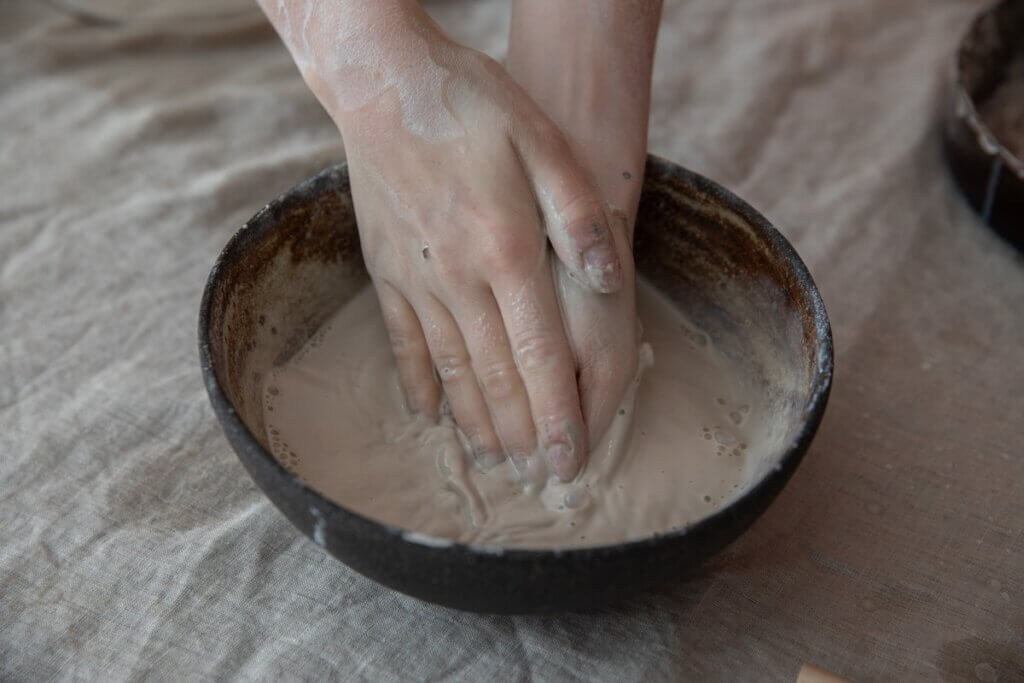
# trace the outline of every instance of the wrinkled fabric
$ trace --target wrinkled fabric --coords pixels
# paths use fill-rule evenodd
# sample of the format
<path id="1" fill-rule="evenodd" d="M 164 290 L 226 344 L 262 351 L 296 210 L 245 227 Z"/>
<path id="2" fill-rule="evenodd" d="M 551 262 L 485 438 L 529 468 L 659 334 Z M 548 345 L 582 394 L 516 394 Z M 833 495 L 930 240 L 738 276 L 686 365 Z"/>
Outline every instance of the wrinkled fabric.
<path id="1" fill-rule="evenodd" d="M 264 23 L 186 31 L 86 24 L 28 0 L 0 2 L 0 679 L 559 680 L 793 680 L 804 661 L 856 680 L 1023 680 L 1024 663 L 1024 260 L 979 223 L 957 194 L 941 158 L 939 114 L 951 53 L 981 0 L 667 1 L 654 76 L 651 149 L 724 183 L 776 222 L 809 264 L 832 318 L 837 368 L 831 403 L 816 440 L 788 487 L 752 529 L 694 576 L 611 610 L 585 615 L 498 617 L 459 613 L 406 598 L 352 572 L 298 533 L 255 488 L 222 436 L 202 387 L 194 338 L 199 299 L 209 267 L 230 235 L 270 198 L 343 156 L 339 136 L 307 90 L 283 47 Z M 507 28 L 507 3 L 446 1 L 429 6 L 453 35 L 500 58 Z"/>

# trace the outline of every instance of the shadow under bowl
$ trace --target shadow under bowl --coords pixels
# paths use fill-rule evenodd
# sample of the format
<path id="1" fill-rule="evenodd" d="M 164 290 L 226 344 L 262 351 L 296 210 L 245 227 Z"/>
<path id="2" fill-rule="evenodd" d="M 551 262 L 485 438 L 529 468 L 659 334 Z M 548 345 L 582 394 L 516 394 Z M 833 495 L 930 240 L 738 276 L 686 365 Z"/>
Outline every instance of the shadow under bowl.
<path id="1" fill-rule="evenodd" d="M 685 575 L 748 528 L 775 498 L 801 461 L 823 416 L 830 388 L 833 364 L 831 334 L 826 311 L 808 271 L 787 241 L 756 211 L 717 184 L 669 162 L 650 157 L 635 232 L 635 257 L 639 273 L 686 312 L 690 320 L 710 335 L 719 351 L 756 382 L 779 430 L 778 447 L 758 465 L 744 493 L 716 513 L 685 527 L 622 544 L 566 549 L 501 549 L 438 541 L 369 519 L 323 497 L 284 469 L 271 454 L 263 422 L 262 379 L 271 368 L 288 360 L 337 309 L 369 282 L 361 255 L 346 167 L 337 165 L 302 183 L 262 209 L 229 241 L 209 276 L 200 309 L 199 344 L 202 371 L 213 408 L 232 447 L 256 483 L 296 527 L 348 566 L 383 584 L 418 598 L 465 610 L 498 613 L 526 613 L 599 608 Z"/>

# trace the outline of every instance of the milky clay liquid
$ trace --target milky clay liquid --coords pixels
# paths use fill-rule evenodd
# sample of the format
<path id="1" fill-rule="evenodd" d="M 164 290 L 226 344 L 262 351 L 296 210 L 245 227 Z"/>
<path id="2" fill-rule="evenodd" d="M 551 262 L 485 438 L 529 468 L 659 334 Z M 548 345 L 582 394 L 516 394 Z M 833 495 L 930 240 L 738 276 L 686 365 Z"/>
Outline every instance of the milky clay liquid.
<path id="1" fill-rule="evenodd" d="M 637 305 L 645 336 L 640 375 L 628 391 L 613 422 L 576 480 L 565 485 L 553 477 L 538 484 L 524 484 L 510 460 L 483 472 L 462 445 L 450 417 L 437 424 L 406 413 L 375 292 L 368 286 L 334 315 L 290 361 L 269 373 L 264 385 L 264 417 L 275 458 L 302 481 L 336 503 L 374 519 L 406 529 L 414 539 L 431 537 L 487 546 L 530 548 L 573 547 L 617 543 L 679 528 L 711 514 L 741 494 L 769 453 L 759 453 L 759 443 L 768 444 L 766 417 L 751 397 L 758 396 L 703 332 L 695 328 L 661 293 L 638 281 Z"/>

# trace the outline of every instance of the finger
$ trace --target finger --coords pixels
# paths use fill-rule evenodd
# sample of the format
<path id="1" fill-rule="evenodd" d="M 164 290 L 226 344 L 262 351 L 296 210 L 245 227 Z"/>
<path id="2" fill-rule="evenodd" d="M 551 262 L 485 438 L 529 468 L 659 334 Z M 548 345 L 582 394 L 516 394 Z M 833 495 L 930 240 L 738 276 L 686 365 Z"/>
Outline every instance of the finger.
<path id="1" fill-rule="evenodd" d="M 576 278 L 597 292 L 610 293 L 619 290 L 623 282 L 622 267 L 601 195 L 583 168 L 576 160 L 567 141 L 554 124 L 548 124 L 538 132 L 535 128 L 531 134 L 520 134 L 515 142 L 536 195 L 545 221 L 548 237 L 559 258 Z"/>
<path id="2" fill-rule="evenodd" d="M 525 279 L 497 278 L 490 284 L 504 321 L 514 359 L 527 391 L 539 447 L 560 479 L 566 482 L 576 477 L 587 455 L 587 442 L 575 376 L 575 362 L 567 341 L 549 267 L 536 268 Z"/>
<path id="3" fill-rule="evenodd" d="M 560 267 L 555 267 L 556 286 L 562 302 L 563 316 L 571 346 L 576 355 L 581 406 L 591 445 L 603 434 L 616 415 L 625 391 L 636 374 L 640 336 L 631 269 L 627 271 L 628 278 L 620 292 L 604 297 L 596 297 L 586 291 Z"/>
<path id="4" fill-rule="evenodd" d="M 456 311 L 456 319 L 463 334 L 476 377 L 504 452 L 509 455 L 520 471 L 536 449 L 537 441 L 528 393 L 519 373 L 509 343 L 501 313 L 492 295 L 488 293 L 471 311 Z"/>
<path id="5" fill-rule="evenodd" d="M 422 328 L 414 310 L 402 294 L 386 281 L 378 280 L 375 285 L 397 368 L 400 382 L 409 413 L 422 414 L 435 421 L 439 418 L 440 389 L 435 376 L 433 363 Z"/>
<path id="6" fill-rule="evenodd" d="M 501 446 L 491 421 L 489 411 L 473 370 L 470 356 L 458 326 L 448 309 L 436 299 L 430 297 L 417 305 L 416 309 L 423 326 L 428 346 L 457 425 L 465 436 L 475 459 L 482 467 L 489 467 L 505 459 Z"/>
<path id="7" fill-rule="evenodd" d="M 636 346 L 613 349 L 605 347 L 592 350 L 585 359 L 581 360 L 578 379 L 581 398 L 581 406 L 591 443 L 595 443 L 606 431 L 617 414 L 630 383 L 636 378 L 637 356 Z"/>

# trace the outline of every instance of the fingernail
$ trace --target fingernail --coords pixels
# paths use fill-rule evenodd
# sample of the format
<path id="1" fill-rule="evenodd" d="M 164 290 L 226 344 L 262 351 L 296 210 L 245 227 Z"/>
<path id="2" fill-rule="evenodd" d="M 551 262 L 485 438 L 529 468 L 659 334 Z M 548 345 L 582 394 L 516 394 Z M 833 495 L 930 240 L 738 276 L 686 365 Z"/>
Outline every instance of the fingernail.
<path id="1" fill-rule="evenodd" d="M 549 467 L 539 454 L 531 456 L 513 455 L 512 459 L 515 466 L 523 493 L 530 495 L 536 495 L 545 488 L 549 474 Z"/>
<path id="2" fill-rule="evenodd" d="M 483 472 L 487 472 L 503 462 L 506 457 L 502 454 L 489 451 L 473 455 L 478 466 Z"/>
<path id="3" fill-rule="evenodd" d="M 515 469 L 521 479 L 527 471 L 529 464 L 529 458 L 528 454 L 522 453 L 512 453 L 510 458 Z"/>
<path id="4" fill-rule="evenodd" d="M 607 240 L 602 240 L 583 253 L 583 259 L 584 271 L 591 285 L 601 293 L 611 293 L 617 291 L 621 285 L 621 274 L 619 262 L 614 246 Z"/>
<path id="5" fill-rule="evenodd" d="M 573 480 L 578 473 L 578 461 L 572 448 L 565 444 L 560 443 L 548 447 L 547 452 L 547 457 L 556 474 L 562 482 L 568 482 Z"/>

